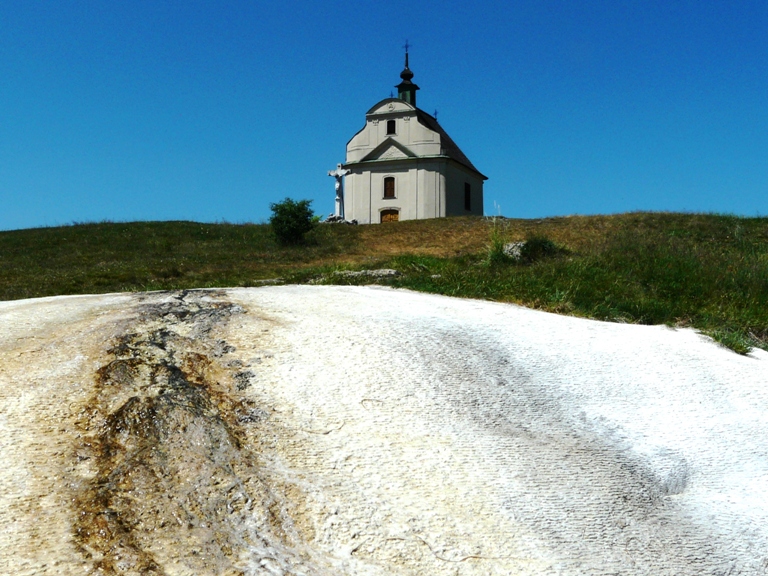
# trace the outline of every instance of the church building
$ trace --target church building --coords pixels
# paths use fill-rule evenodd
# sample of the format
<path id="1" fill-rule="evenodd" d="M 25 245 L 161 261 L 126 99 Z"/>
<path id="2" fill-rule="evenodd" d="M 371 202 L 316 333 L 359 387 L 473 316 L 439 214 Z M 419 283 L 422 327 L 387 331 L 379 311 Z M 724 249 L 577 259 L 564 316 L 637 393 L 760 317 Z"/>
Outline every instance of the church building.
<path id="1" fill-rule="evenodd" d="M 362 224 L 463 215 L 483 215 L 483 184 L 487 177 L 480 173 L 440 125 L 435 117 L 416 107 L 416 92 L 420 88 L 411 81 L 414 75 L 409 68 L 408 55 L 406 50 L 405 69 L 400 73 L 401 83 L 397 85 L 398 97 L 387 98 L 377 103 L 367 112 L 365 126 L 347 143 L 343 206 L 345 218 Z"/>

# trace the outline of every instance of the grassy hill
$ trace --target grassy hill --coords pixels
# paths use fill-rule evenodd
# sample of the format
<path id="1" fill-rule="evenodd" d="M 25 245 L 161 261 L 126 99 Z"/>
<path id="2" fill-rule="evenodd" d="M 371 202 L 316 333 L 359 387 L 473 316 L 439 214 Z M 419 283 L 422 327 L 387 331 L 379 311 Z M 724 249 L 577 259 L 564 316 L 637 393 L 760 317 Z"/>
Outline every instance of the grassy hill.
<path id="1" fill-rule="evenodd" d="M 0 301 L 52 295 L 206 287 L 255 286 L 268 279 L 280 278 L 287 282 L 353 284 L 376 282 L 442 294 L 514 302 L 550 311 L 614 321 L 696 327 L 741 354 L 756 346 L 768 350 L 768 218 L 744 218 L 720 215 L 664 213 L 633 213 L 607 216 L 575 216 L 531 220 L 509 219 L 455 218 L 364 226 L 322 225 L 311 233 L 305 246 L 285 247 L 276 244 L 267 225 L 204 224 L 189 222 L 92 223 L 59 227 L 0 232 Z M 557 249 L 518 263 L 499 254 L 502 243 L 547 238 Z M 394 267 L 402 275 L 385 279 L 334 275 L 334 271 Z"/>

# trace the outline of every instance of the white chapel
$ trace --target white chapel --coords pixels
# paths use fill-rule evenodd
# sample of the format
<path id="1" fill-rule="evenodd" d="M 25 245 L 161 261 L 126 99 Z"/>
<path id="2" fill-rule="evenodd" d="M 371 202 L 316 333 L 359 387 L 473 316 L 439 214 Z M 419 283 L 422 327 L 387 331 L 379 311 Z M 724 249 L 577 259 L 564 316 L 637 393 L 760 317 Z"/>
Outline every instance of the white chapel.
<path id="1" fill-rule="evenodd" d="M 420 88 L 411 81 L 414 75 L 409 67 L 407 50 L 404 69 L 400 75 L 402 82 L 397 86 L 398 97 L 387 98 L 377 103 L 367 112 L 365 125 L 348 143 L 346 149 L 346 161 L 340 168 L 346 174 L 343 193 L 343 216 L 348 220 L 356 220 L 361 224 L 462 215 L 483 215 L 483 184 L 487 177 L 480 173 L 434 118 L 416 106 L 416 92 Z"/>

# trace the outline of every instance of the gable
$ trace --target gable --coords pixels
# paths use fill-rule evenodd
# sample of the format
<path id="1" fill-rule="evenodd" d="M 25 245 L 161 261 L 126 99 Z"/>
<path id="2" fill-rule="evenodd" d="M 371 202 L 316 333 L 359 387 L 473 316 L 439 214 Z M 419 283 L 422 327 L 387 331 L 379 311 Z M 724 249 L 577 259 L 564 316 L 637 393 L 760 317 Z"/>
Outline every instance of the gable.
<path id="1" fill-rule="evenodd" d="M 377 159 L 390 159 L 405 158 L 410 157 L 402 150 L 395 145 L 391 145 L 380 154 L 379 154 Z"/>
<path id="2" fill-rule="evenodd" d="M 417 156 L 413 152 L 398 142 L 391 138 L 387 138 L 378 146 L 367 155 L 360 160 L 363 161 L 383 160 L 394 159 L 411 158 Z"/>
<path id="3" fill-rule="evenodd" d="M 398 98 L 388 98 L 381 101 L 375 105 L 368 111 L 366 115 L 384 114 L 402 112 L 411 112 L 417 109 L 410 104 Z"/>

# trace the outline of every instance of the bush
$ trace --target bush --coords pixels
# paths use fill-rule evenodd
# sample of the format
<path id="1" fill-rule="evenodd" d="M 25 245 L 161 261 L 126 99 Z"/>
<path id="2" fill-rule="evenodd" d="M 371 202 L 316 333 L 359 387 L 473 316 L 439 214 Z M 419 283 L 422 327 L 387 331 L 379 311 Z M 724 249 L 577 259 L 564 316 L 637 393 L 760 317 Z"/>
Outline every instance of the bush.
<path id="1" fill-rule="evenodd" d="M 527 263 L 532 263 L 545 258 L 559 254 L 562 251 L 555 243 L 545 236 L 537 235 L 532 235 L 527 238 L 520 248 L 520 261 Z"/>
<path id="2" fill-rule="evenodd" d="M 269 204 L 273 213 L 269 221 L 273 233 L 281 244 L 299 244 L 303 242 L 305 234 L 311 231 L 318 224 L 310 207 L 312 200 L 303 200 L 297 201 L 287 198 L 281 202 Z"/>

